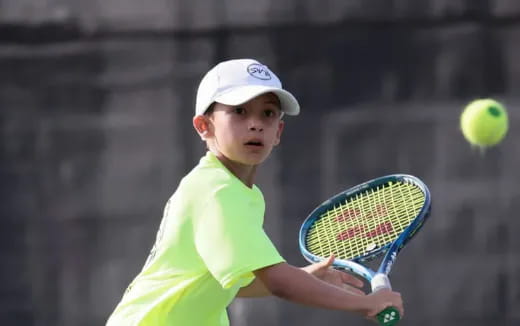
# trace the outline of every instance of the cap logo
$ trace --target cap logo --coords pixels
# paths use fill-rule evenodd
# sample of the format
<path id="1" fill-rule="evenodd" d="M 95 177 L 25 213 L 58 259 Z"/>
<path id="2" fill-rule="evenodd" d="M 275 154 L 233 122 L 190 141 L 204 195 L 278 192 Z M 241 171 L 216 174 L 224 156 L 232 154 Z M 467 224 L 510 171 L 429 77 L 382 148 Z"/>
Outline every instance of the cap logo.
<path id="1" fill-rule="evenodd" d="M 248 72 L 252 77 L 263 80 L 270 80 L 271 78 L 271 74 L 267 67 L 263 65 L 255 63 L 248 65 L 247 70 Z"/>

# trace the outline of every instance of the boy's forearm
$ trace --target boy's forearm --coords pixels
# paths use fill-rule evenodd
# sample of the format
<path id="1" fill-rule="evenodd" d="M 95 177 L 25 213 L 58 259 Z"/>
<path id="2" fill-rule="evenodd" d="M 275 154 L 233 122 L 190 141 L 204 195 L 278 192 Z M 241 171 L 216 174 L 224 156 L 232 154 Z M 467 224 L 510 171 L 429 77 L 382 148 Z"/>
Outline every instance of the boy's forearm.
<path id="1" fill-rule="evenodd" d="M 322 281 L 302 270 L 298 268 L 284 263 L 282 263 L 261 269 L 255 272 L 256 276 L 264 283 L 266 288 L 274 295 L 297 303 L 318 307 L 331 309 L 342 310 L 361 313 L 369 308 L 367 300 L 367 296 L 351 293 Z"/>
<path id="2" fill-rule="evenodd" d="M 269 296 L 273 295 L 260 279 L 257 276 L 250 284 L 246 286 L 241 288 L 237 294 L 237 297 L 262 297 Z M 313 274 L 310 269 L 311 265 L 304 267 L 300 267 L 299 269 L 309 274 Z"/>

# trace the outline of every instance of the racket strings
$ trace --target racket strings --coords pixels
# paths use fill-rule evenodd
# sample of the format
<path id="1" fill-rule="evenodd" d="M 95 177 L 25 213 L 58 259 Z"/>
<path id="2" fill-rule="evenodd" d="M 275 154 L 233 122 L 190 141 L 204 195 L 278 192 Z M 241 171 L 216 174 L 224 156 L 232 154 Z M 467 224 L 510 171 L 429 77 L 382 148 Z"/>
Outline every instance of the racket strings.
<path id="1" fill-rule="evenodd" d="M 307 247 L 313 254 L 324 257 L 334 254 L 339 259 L 350 259 L 364 255 L 373 250 L 381 247 L 395 240 L 413 220 L 417 216 L 423 205 L 425 198 L 421 189 L 411 183 L 389 182 L 374 189 L 370 189 L 332 207 L 324 213 L 320 217 L 309 231 L 307 237 Z"/>

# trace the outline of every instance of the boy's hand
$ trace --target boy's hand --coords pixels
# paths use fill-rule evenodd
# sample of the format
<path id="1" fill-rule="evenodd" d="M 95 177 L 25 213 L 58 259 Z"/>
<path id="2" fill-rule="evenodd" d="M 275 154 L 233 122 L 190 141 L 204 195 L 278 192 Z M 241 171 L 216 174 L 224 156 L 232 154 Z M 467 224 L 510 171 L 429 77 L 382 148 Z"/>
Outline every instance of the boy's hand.
<path id="1" fill-rule="evenodd" d="M 363 287 L 363 282 L 359 279 L 352 275 L 335 269 L 331 267 L 334 260 L 334 256 L 332 254 L 329 258 L 318 263 L 315 263 L 302 268 L 306 272 L 313 275 L 321 280 L 333 285 L 344 289 L 354 294 L 359 295 L 365 295 L 365 293 L 359 289 Z"/>
<path id="2" fill-rule="evenodd" d="M 395 307 L 399 312 L 401 319 L 404 315 L 404 311 L 402 299 L 400 293 L 393 291 L 389 289 L 382 289 L 368 295 L 369 302 L 368 306 L 366 310 L 362 311 L 362 314 L 367 318 L 376 321 L 376 315 L 385 309 L 389 307 Z"/>

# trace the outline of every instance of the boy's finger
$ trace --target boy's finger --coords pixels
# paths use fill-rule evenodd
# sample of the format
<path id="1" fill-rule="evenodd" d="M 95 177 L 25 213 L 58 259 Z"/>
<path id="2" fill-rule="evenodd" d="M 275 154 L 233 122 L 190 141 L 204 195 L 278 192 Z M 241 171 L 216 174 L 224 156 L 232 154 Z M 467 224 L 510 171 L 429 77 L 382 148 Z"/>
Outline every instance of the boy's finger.
<path id="1" fill-rule="evenodd" d="M 343 288 L 346 290 L 352 293 L 354 293 L 358 295 L 365 295 L 367 294 L 363 291 L 355 287 L 345 284 L 344 283 Z"/>
<path id="2" fill-rule="evenodd" d="M 322 261 L 321 263 L 320 261 L 320 267 L 325 268 L 327 268 L 331 266 L 334 260 L 334 255 L 332 255 L 327 258 L 327 259 Z"/>
<path id="3" fill-rule="evenodd" d="M 355 286 L 359 288 L 362 288 L 364 285 L 363 281 L 362 281 L 356 277 L 350 274 L 345 272 L 341 272 L 341 277 L 343 282 Z"/>

